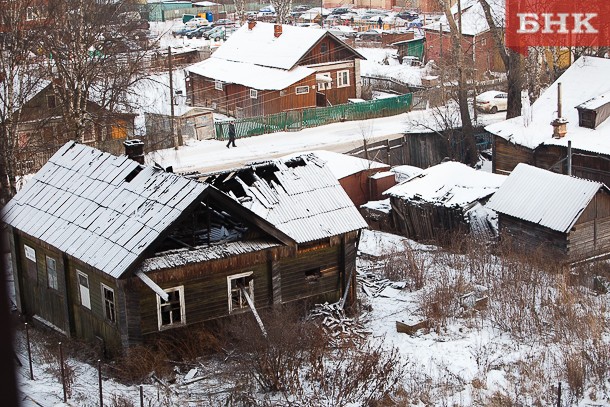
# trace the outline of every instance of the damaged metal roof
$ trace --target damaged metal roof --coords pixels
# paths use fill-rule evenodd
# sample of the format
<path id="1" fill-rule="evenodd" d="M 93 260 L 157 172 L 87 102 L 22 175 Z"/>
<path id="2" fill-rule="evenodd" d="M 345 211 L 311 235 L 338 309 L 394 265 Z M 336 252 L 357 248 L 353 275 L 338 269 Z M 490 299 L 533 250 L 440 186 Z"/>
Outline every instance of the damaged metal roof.
<path id="1" fill-rule="evenodd" d="M 266 220 L 298 243 L 305 243 L 365 228 L 367 224 L 324 161 L 311 156 L 302 156 L 294 159 L 269 161 L 265 163 L 252 164 L 246 168 L 233 173 L 228 177 L 210 181 L 213 185 L 226 192 L 245 207 Z"/>
<path id="2" fill-rule="evenodd" d="M 107 274 L 117 278 L 130 267 L 151 243 L 176 220 L 185 209 L 198 198 L 208 186 L 175 174 L 165 172 L 156 168 L 143 166 L 124 156 L 118 157 L 75 142 L 67 142 L 4 208 L 2 214 L 5 222 L 31 236 L 39 239 Z"/>
<path id="3" fill-rule="evenodd" d="M 525 164 L 520 163 L 514 169 L 500 188 L 491 198 L 486 206 L 500 213 L 537 224 L 564 233 L 568 232 L 598 191 L 602 188 L 606 188 L 602 183 L 555 173 Z"/>

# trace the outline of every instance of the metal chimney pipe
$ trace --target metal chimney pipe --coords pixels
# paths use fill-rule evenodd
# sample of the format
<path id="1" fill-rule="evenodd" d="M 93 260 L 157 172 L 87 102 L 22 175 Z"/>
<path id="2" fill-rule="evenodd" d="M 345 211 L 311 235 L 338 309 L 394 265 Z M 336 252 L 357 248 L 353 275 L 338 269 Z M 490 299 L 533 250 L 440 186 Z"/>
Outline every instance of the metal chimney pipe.
<path id="1" fill-rule="evenodd" d="M 558 84 L 558 91 L 557 98 L 558 96 L 557 105 L 557 110 L 558 118 L 562 118 L 562 85 L 560 81 Z"/>

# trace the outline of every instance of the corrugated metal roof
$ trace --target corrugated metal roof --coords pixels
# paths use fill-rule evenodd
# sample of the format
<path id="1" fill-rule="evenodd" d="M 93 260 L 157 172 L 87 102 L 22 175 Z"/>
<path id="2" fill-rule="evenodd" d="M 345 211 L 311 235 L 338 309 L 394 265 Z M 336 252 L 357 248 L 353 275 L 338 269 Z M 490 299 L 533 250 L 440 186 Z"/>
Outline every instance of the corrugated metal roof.
<path id="1" fill-rule="evenodd" d="M 355 206 L 325 163 L 312 157 L 303 156 L 295 160 L 302 160 L 301 165 L 286 164 L 291 160 L 277 160 L 266 164 L 276 167 L 271 180 L 254 177 L 254 182 L 249 185 L 241 180 L 241 185 L 245 192 L 247 198 L 238 196 L 237 200 L 245 207 L 266 220 L 299 244 L 338 235 L 368 227 L 366 223 Z M 236 177 L 241 179 L 239 171 Z M 252 168 L 261 164 L 253 164 Z"/>
<path id="2" fill-rule="evenodd" d="M 500 213 L 538 224 L 563 233 L 569 231 L 594 196 L 604 185 L 597 182 L 568 176 L 555 173 L 525 164 L 518 164 L 495 194 L 491 198 L 487 204 L 488 207 Z"/>
<path id="3" fill-rule="evenodd" d="M 151 167 L 145 167 L 124 156 L 119 157 L 70 141 L 62 147 L 6 206 L 2 214 L 5 222 L 29 235 L 40 239 L 62 251 L 116 278 L 120 277 L 155 239 L 206 189 L 208 185 Z M 126 177 L 139 171 L 129 182 Z"/>

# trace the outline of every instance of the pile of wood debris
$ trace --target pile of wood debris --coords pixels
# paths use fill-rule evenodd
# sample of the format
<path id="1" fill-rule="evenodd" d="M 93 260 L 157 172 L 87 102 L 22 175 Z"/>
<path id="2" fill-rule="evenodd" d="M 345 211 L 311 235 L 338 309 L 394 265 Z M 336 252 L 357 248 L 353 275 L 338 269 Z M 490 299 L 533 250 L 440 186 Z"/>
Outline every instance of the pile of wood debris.
<path id="1" fill-rule="evenodd" d="M 330 338 L 330 345 L 335 347 L 342 346 L 348 343 L 354 344 L 364 340 L 371 331 L 364 328 L 361 322 L 354 318 L 347 317 L 343 308 L 341 307 L 339 302 L 331 304 L 327 303 L 317 305 L 310 311 L 307 320 L 321 320 L 321 325 Z"/>
<path id="2" fill-rule="evenodd" d="M 367 297 L 394 297 L 400 289 L 405 288 L 406 284 L 405 282 L 395 282 L 383 277 L 376 273 L 372 267 L 367 268 L 361 267 L 357 274 L 357 279 L 359 286 Z"/>

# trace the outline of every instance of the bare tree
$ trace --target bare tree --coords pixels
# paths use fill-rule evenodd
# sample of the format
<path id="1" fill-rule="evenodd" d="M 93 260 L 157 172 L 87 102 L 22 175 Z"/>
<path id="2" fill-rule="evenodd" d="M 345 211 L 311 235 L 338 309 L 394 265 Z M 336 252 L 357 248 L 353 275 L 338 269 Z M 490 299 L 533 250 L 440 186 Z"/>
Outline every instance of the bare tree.
<path id="1" fill-rule="evenodd" d="M 246 0 L 233 0 L 235 8 L 235 19 L 243 23 L 245 19 Z"/>
<path id="2" fill-rule="evenodd" d="M 45 19 L 43 4 L 40 0 L 12 0 L 0 2 L 0 207 L 4 206 L 16 192 L 18 176 L 23 175 L 18 167 L 17 157 L 19 149 L 26 147 L 27 139 L 19 139 L 18 132 L 18 127 L 22 105 L 40 89 L 42 81 L 33 63 L 32 59 L 37 49 L 37 41 L 40 37 L 40 27 L 37 23 Z"/>
<path id="3" fill-rule="evenodd" d="M 503 7 L 503 0 L 499 5 L 497 0 L 479 0 L 485 14 L 485 17 L 493 37 L 496 47 L 503 62 L 507 75 L 508 90 L 507 111 L 506 118 L 509 119 L 521 115 L 521 92 L 524 87 L 524 60 L 522 55 L 511 49 L 506 48 L 504 41 L 504 30 L 503 23 L 495 18 L 492 7 Z"/>
<path id="4" fill-rule="evenodd" d="M 474 131 L 471 119 L 468 103 L 468 76 L 462 41 L 461 16 L 459 15 L 462 8 L 458 7 L 458 21 L 457 23 L 451 9 L 452 2 L 449 0 L 437 0 L 444 12 L 450 30 L 451 46 L 452 54 L 457 74 L 457 86 L 456 99 L 459 106 L 462 130 L 461 134 L 462 140 L 466 148 L 466 155 L 463 162 L 473 166 L 478 162 L 478 153 L 474 136 Z"/>
<path id="5" fill-rule="evenodd" d="M 283 24 L 287 22 L 292 8 L 292 0 L 271 0 L 271 3 L 274 8 L 277 15 L 277 24 Z"/>
<path id="6" fill-rule="evenodd" d="M 130 16 L 133 11 L 133 2 L 128 0 L 49 0 L 49 6 L 51 15 L 63 17 L 53 19 L 47 34 L 42 41 L 42 46 L 48 58 L 43 62 L 48 76 L 53 79 L 53 90 L 62 113 L 65 130 L 73 140 L 81 140 L 84 133 L 94 128 L 96 119 L 88 110 L 88 103 L 93 100 L 103 114 L 129 111 L 133 107 L 130 103 L 129 93 L 135 83 L 145 75 L 144 60 L 149 47 L 146 34 Z"/>

